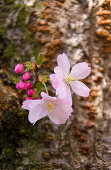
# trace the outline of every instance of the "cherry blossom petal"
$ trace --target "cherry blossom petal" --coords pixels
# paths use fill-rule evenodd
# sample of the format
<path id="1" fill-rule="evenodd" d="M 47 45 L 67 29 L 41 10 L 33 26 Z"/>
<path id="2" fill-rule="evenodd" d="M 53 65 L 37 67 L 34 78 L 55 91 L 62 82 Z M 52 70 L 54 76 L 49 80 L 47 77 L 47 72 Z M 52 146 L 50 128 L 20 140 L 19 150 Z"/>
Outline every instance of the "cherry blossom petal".
<path id="1" fill-rule="evenodd" d="M 57 97 L 52 97 L 45 93 L 46 92 L 41 92 L 41 96 L 43 99 L 44 101 L 44 99 L 49 100 L 55 100 L 56 98 Z"/>
<path id="2" fill-rule="evenodd" d="M 46 116 L 47 116 L 47 110 L 45 108 L 43 103 L 39 104 L 37 104 L 33 107 L 30 109 L 28 117 L 29 121 L 33 124 L 35 124 L 35 122 Z"/>
<path id="3" fill-rule="evenodd" d="M 69 72 L 70 66 L 70 65 L 67 55 L 63 53 L 63 54 L 58 55 L 57 59 L 58 65 L 62 70 L 65 75 Z"/>
<path id="4" fill-rule="evenodd" d="M 54 70 L 54 74 L 55 72 L 56 79 L 61 80 L 62 80 L 64 79 L 64 75 L 62 69 L 59 67 L 55 67 Z"/>
<path id="5" fill-rule="evenodd" d="M 84 62 L 80 62 L 82 63 L 79 63 L 73 66 L 73 68 L 72 68 L 70 76 L 74 78 L 75 80 L 76 78 L 80 80 L 81 79 L 83 79 L 89 75 L 91 71 L 91 69 L 92 68 L 88 67 L 88 63 Z"/>
<path id="6" fill-rule="evenodd" d="M 51 120 L 52 121 L 56 124 L 64 124 L 68 118 L 69 118 L 70 114 L 69 112 L 68 113 L 66 109 L 65 111 L 65 106 L 63 109 L 64 103 L 62 102 L 61 104 L 60 100 L 59 100 L 56 105 L 54 109 L 53 108 L 52 112 L 48 112 L 48 115 Z M 69 111 L 73 112 L 72 111 L 71 106 L 67 105 L 68 108 L 69 106 L 68 111 Z"/>
<path id="7" fill-rule="evenodd" d="M 29 104 L 31 104 L 32 100 L 25 100 L 22 104 L 22 108 L 28 110 L 30 110 Z"/>
<path id="8" fill-rule="evenodd" d="M 53 88 L 57 89 L 58 85 L 59 85 L 59 81 L 56 79 L 56 75 L 55 74 L 51 74 L 50 77 L 51 83 L 53 87 Z"/>
<path id="9" fill-rule="evenodd" d="M 72 106 L 72 97 L 70 88 L 66 85 L 66 99 Z"/>
<path id="10" fill-rule="evenodd" d="M 66 96 L 66 87 L 67 85 L 63 82 L 61 81 L 57 89 L 56 90 L 56 95 L 57 95 L 61 98 L 65 98 Z"/>
<path id="11" fill-rule="evenodd" d="M 85 97 L 88 97 L 89 95 L 90 90 L 85 84 L 80 81 L 73 81 L 69 84 L 71 85 L 72 89 L 77 95 Z"/>

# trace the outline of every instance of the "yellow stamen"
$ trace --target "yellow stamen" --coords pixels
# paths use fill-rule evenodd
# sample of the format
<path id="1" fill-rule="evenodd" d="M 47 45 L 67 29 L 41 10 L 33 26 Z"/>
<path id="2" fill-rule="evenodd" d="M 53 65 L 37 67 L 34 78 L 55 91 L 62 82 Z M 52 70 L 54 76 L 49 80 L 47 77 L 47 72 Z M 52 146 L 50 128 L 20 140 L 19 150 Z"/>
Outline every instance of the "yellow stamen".
<path id="1" fill-rule="evenodd" d="M 74 79 L 69 76 L 66 78 L 68 82 L 70 82 L 74 80 Z"/>
<path id="2" fill-rule="evenodd" d="M 76 77 L 75 80 L 78 80 Z"/>
<path id="3" fill-rule="evenodd" d="M 48 111 L 51 112 L 52 112 L 53 108 L 54 105 L 50 104 L 48 104 Z"/>

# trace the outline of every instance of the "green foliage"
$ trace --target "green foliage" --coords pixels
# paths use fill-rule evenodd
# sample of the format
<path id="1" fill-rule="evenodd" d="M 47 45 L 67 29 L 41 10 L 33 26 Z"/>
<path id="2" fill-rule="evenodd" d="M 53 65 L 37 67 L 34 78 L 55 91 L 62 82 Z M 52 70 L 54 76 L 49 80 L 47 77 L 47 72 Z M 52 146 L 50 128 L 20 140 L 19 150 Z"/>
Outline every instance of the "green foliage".
<path id="1" fill-rule="evenodd" d="M 14 5 L 13 8 L 14 9 L 18 9 L 22 6 L 20 5 L 22 4 L 18 3 Z"/>
<path id="2" fill-rule="evenodd" d="M 39 95 L 42 90 L 42 83 L 41 82 L 37 82 L 36 86 L 37 90 L 37 94 Z"/>
<path id="3" fill-rule="evenodd" d="M 14 0 L 7 0 L 7 4 L 15 3 L 14 2 Z"/>
<path id="4" fill-rule="evenodd" d="M 31 33 L 29 31 L 25 31 L 24 33 L 25 35 L 25 39 L 30 42 L 33 42 L 33 38 Z"/>
<path id="5" fill-rule="evenodd" d="M 27 12 L 25 8 L 22 8 L 19 13 L 18 16 L 17 21 L 17 25 L 23 28 L 24 30 L 24 27 L 28 24 L 26 22 L 26 18 L 27 18 L 29 14 L 28 10 Z"/>
<path id="6" fill-rule="evenodd" d="M 47 75 L 43 75 L 45 76 L 42 76 L 42 78 L 41 82 L 44 83 L 42 82 L 47 82 L 49 79 Z"/>
<path id="7" fill-rule="evenodd" d="M 19 81 L 20 80 L 14 77 L 12 77 L 12 79 L 16 85 L 17 81 L 18 83 Z"/>
<path id="8" fill-rule="evenodd" d="M 5 51 L 4 50 L 4 55 L 5 57 L 9 57 L 13 56 L 14 52 L 14 49 L 12 44 L 9 44 Z"/>
<path id="9" fill-rule="evenodd" d="M 26 65 L 28 69 L 29 71 L 32 67 L 32 64 L 29 60 L 28 62 L 27 60 Z M 27 69 L 25 69 L 25 73 L 27 70 Z"/>
<path id="10" fill-rule="evenodd" d="M 40 68 L 43 63 L 45 62 L 45 59 L 42 53 L 41 52 L 37 58 L 37 64 L 39 68 Z"/>
<path id="11" fill-rule="evenodd" d="M 1 25 L 0 28 L 0 36 L 3 36 L 1 37 L 5 36 L 6 32 L 6 28 L 5 27 Z"/>

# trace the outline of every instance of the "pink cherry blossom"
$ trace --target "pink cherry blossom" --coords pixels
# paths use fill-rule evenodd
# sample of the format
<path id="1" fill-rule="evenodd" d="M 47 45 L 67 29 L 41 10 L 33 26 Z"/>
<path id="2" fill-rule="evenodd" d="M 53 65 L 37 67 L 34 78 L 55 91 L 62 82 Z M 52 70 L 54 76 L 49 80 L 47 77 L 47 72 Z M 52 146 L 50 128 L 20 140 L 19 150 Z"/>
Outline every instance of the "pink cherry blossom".
<path id="1" fill-rule="evenodd" d="M 26 86 L 28 89 L 32 87 L 32 84 L 29 80 L 26 84 Z"/>
<path id="2" fill-rule="evenodd" d="M 33 98 L 31 97 L 27 97 L 26 100 L 33 100 Z"/>
<path id="3" fill-rule="evenodd" d="M 70 69 L 70 63 L 66 54 L 63 53 L 63 54 L 58 55 L 57 59 L 58 65 L 58 66 L 54 68 L 54 73 L 56 74 L 52 74 L 51 73 L 50 78 L 52 85 L 56 90 L 56 95 L 57 95 L 61 98 L 65 98 L 65 96 L 72 105 L 72 100 L 70 86 L 74 93 L 75 93 L 80 96 L 87 97 L 89 96 L 90 89 L 83 83 L 80 81 L 78 81 L 85 78 L 90 74 L 91 70 L 91 69 L 86 62 L 82 62 L 77 64 L 73 66 L 71 72 Z"/>
<path id="4" fill-rule="evenodd" d="M 36 100 L 27 100 L 23 102 L 22 108 L 28 110 L 29 110 L 29 114 L 28 118 L 31 123 L 34 124 L 35 124 L 35 122 L 46 116 L 48 116 L 51 120 L 52 121 L 56 124 L 64 124 L 69 117 L 70 116 L 71 116 L 72 111 L 73 111 L 71 106 L 67 100 L 61 98 L 53 97 L 50 96 L 43 92 L 41 92 L 41 97 L 42 97 L 41 101 L 40 99 Z"/>
<path id="5" fill-rule="evenodd" d="M 26 71 L 23 75 L 23 80 L 28 80 L 30 78 L 30 74 L 29 71 Z"/>
<path id="6" fill-rule="evenodd" d="M 34 94 L 34 90 L 32 89 L 28 89 L 27 92 L 28 96 L 32 96 Z"/>
<path id="7" fill-rule="evenodd" d="M 26 82 L 25 82 L 21 80 L 19 82 L 20 89 L 24 90 L 28 87 L 26 87 Z"/>
<path id="8" fill-rule="evenodd" d="M 17 64 L 15 67 L 15 72 L 18 73 L 22 73 L 20 72 L 24 71 L 24 64 L 20 63 L 22 64 Z"/>

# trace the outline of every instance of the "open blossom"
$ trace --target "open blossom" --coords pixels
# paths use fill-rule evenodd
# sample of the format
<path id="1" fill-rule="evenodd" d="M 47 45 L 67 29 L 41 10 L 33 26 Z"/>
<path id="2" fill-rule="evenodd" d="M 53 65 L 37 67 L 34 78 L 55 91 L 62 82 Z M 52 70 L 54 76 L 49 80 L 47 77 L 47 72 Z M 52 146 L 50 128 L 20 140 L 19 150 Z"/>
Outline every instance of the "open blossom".
<path id="1" fill-rule="evenodd" d="M 17 64 L 15 67 L 15 72 L 18 73 L 22 73 L 20 72 L 24 71 L 24 64 L 20 63 L 22 64 Z"/>
<path id="2" fill-rule="evenodd" d="M 23 80 L 28 80 L 30 78 L 30 74 L 27 70 L 23 75 Z"/>
<path id="3" fill-rule="evenodd" d="M 59 66 L 55 67 L 54 72 L 56 74 L 51 74 L 50 77 L 51 82 L 53 87 L 56 89 L 56 93 L 59 97 L 63 98 L 67 97 L 68 100 L 71 104 L 72 102 L 72 100 L 70 87 L 72 88 L 73 92 L 80 96 L 87 97 L 89 96 L 90 89 L 83 83 L 80 81 L 78 81 L 85 78 L 90 74 L 91 70 L 91 69 L 86 62 L 82 62 L 77 64 L 73 66 L 71 72 L 70 69 L 70 64 L 67 55 L 63 53 L 63 54 L 58 55 L 57 59 L 58 65 Z"/>
<path id="4" fill-rule="evenodd" d="M 71 106 L 67 100 L 60 98 L 52 97 L 43 92 L 41 92 L 41 95 L 42 99 L 40 100 L 41 99 L 35 100 L 27 100 L 23 102 L 22 108 L 28 110 L 29 110 L 29 114 L 28 118 L 31 123 L 34 124 L 35 124 L 35 122 L 46 116 L 48 116 L 51 120 L 52 121 L 56 124 L 64 124 L 71 114 L 72 112 L 73 111 Z"/>

